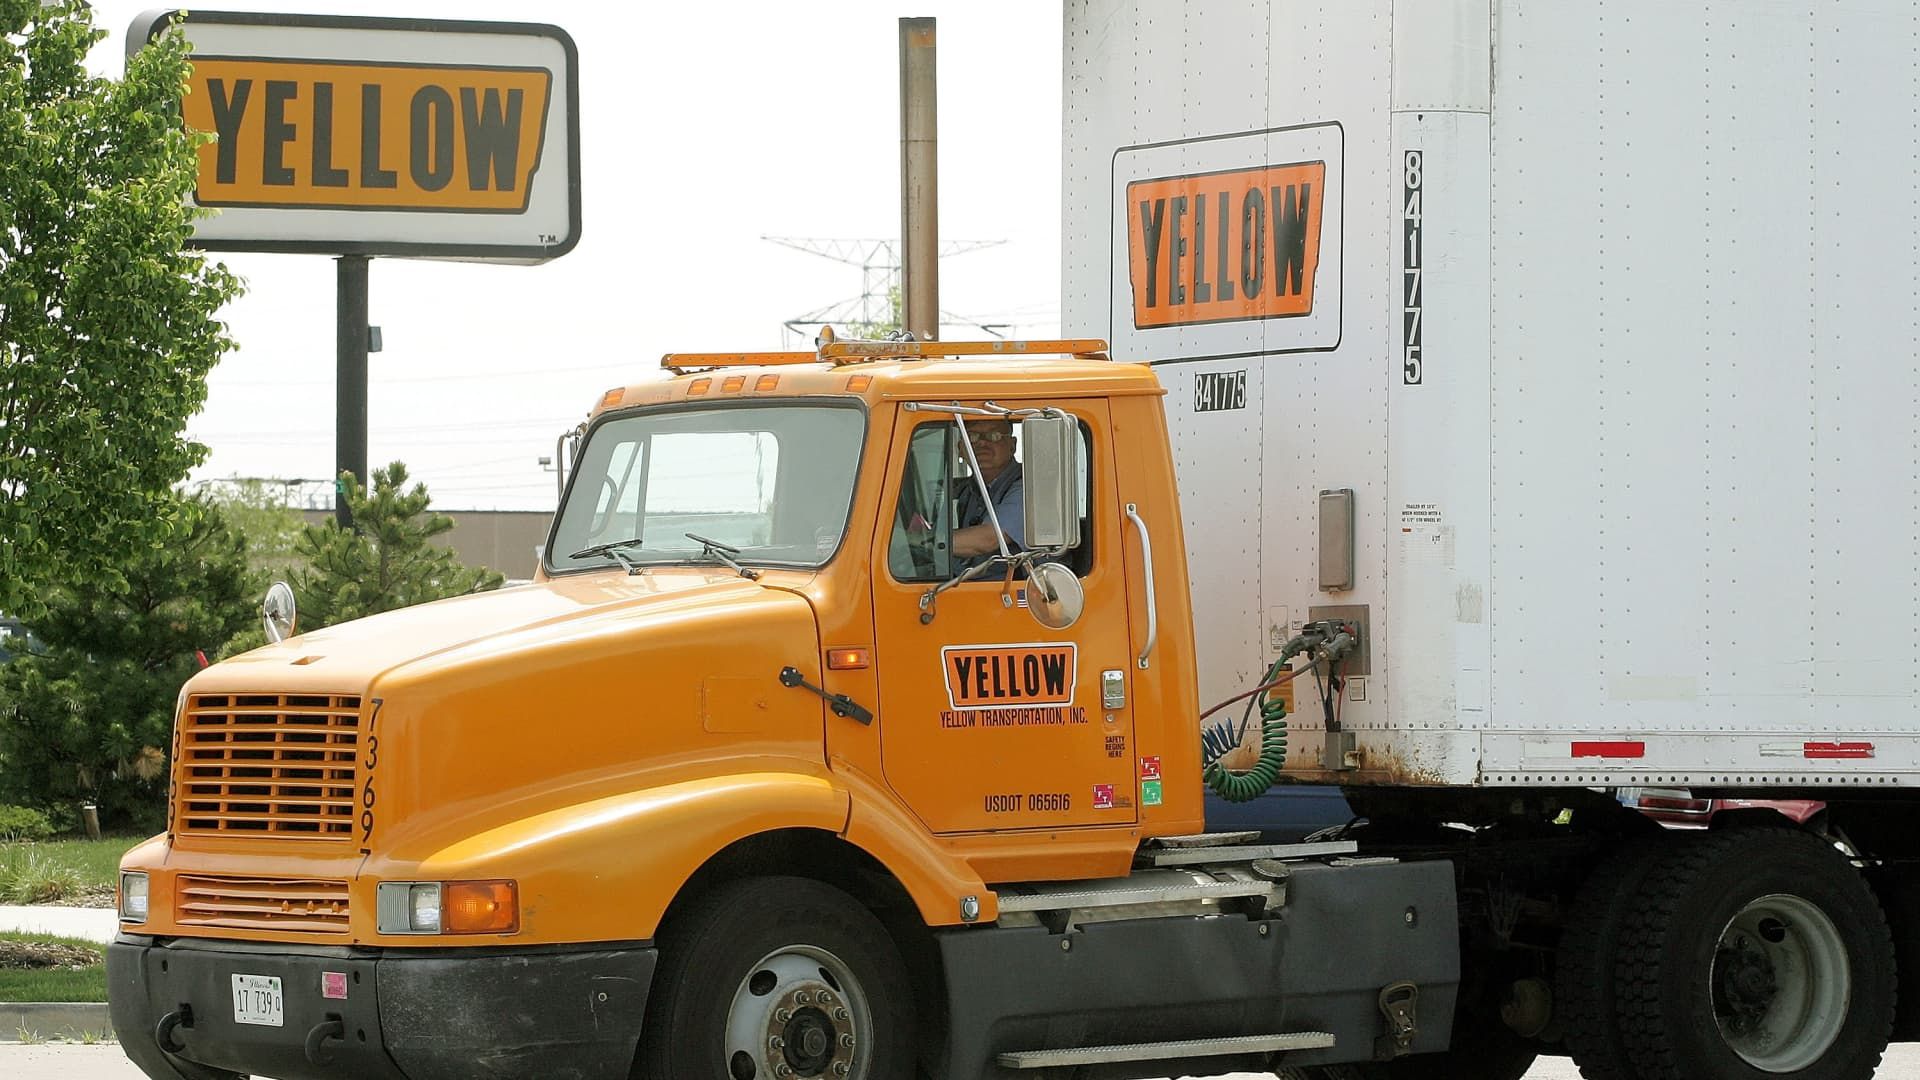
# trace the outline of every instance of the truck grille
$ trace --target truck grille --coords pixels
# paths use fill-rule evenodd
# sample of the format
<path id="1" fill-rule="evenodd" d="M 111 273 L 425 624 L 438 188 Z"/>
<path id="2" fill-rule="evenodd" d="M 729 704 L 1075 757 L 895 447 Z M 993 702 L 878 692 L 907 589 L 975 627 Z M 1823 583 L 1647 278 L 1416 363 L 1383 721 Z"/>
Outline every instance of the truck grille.
<path id="1" fill-rule="evenodd" d="M 289 931 L 331 934 L 348 933 L 349 889 L 345 880 L 309 879 L 237 878 L 182 875 L 177 879 L 175 895 L 175 920 L 180 925 L 237 929 Z"/>
<path id="2" fill-rule="evenodd" d="M 193 695 L 182 718 L 176 791 L 175 828 L 178 832 L 279 838 L 348 840 L 353 836 L 360 699 L 356 696 L 281 694 L 240 694 L 232 695 Z"/>

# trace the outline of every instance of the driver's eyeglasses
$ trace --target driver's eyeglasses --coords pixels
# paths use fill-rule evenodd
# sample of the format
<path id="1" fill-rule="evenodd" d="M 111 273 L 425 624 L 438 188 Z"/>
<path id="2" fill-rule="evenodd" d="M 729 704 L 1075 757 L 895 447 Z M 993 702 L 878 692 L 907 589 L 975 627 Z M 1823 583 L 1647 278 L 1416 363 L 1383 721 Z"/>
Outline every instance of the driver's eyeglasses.
<path id="1" fill-rule="evenodd" d="M 996 430 L 979 430 L 969 429 L 968 436 L 970 441 L 975 442 L 997 443 L 1014 437 L 1011 432 Z"/>

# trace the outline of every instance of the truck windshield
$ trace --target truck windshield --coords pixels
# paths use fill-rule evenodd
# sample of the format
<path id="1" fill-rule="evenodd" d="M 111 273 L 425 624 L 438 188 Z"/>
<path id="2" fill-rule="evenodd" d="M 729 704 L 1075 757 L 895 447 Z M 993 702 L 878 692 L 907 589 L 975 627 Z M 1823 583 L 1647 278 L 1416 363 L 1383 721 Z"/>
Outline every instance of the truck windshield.
<path id="1" fill-rule="evenodd" d="M 546 558 L 554 571 L 621 564 L 652 565 L 703 560 L 703 545 L 686 534 L 710 538 L 739 551 L 734 557 L 743 564 L 818 567 L 833 557 L 846 527 L 865 424 L 865 413 L 856 405 L 818 403 L 740 404 L 726 406 L 658 409 L 615 418 L 594 428 L 582 450 Z"/>

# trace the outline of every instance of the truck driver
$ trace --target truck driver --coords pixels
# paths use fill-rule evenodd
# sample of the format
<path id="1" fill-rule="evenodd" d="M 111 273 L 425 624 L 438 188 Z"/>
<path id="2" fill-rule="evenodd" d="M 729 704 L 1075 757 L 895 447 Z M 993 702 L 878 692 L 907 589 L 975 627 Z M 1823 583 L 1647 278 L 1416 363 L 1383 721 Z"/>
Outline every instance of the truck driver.
<path id="1" fill-rule="evenodd" d="M 1016 456 L 1017 446 L 1014 428 L 1010 419 L 992 418 L 969 420 L 966 425 L 968 436 L 998 522 L 1012 553 L 1021 550 L 1024 542 L 1024 521 L 1022 467 Z M 977 484 L 968 479 L 960 486 L 951 550 L 955 556 L 971 560 L 998 553 L 998 543 Z"/>

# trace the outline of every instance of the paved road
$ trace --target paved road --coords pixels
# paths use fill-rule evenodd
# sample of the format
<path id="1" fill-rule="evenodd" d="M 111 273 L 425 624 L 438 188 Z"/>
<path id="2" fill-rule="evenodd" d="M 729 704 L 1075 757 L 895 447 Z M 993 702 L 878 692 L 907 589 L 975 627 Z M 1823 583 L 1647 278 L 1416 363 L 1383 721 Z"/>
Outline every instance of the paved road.
<path id="1" fill-rule="evenodd" d="M 105 943 L 113 940 L 117 923 L 114 911 L 110 909 L 40 906 L 0 905 L 0 931 L 15 931 L 71 937 Z"/>
<path id="2" fill-rule="evenodd" d="M 117 1046 L 82 1046 L 24 1045 L 0 1043 L 0 1076 L 12 1080 L 144 1080 L 141 1073 L 123 1058 Z M 1892 1049 L 1878 1075 L 1878 1080 L 1905 1080 L 1920 1076 L 1920 1044 L 1907 1044 Z M 1578 1075 L 1566 1058 L 1546 1059 L 1528 1074 L 1527 1080 L 1578 1080 Z M 1237 1074 L 1220 1080 L 1272 1080 L 1250 1074 Z"/>

